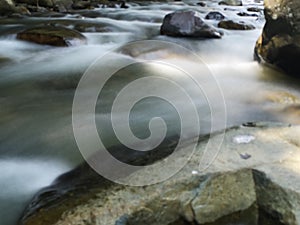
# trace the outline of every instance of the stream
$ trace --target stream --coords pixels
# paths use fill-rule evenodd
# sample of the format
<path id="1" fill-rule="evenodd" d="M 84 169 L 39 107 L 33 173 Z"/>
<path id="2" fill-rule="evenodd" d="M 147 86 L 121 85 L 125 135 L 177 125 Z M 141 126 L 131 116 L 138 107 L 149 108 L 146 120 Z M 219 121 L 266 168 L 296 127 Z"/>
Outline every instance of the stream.
<path id="1" fill-rule="evenodd" d="M 244 0 L 244 7 L 219 6 L 217 1 L 207 1 L 207 7 L 198 6 L 196 1 L 190 1 L 167 3 L 128 3 L 130 9 L 108 8 L 99 8 L 88 11 L 83 10 L 60 17 L 51 17 L 51 15 L 42 15 L 34 17 L 16 18 L 4 18 L 0 20 L 0 138 L 0 225 L 15 225 L 26 205 L 38 190 L 48 185 L 59 175 L 73 168 L 84 160 L 77 147 L 72 128 L 72 106 L 75 90 L 80 78 L 89 66 L 98 58 L 133 41 L 144 40 L 154 40 L 174 43 L 184 47 L 200 57 L 202 62 L 207 66 L 219 84 L 224 96 L 226 107 L 226 127 L 253 121 L 276 121 L 295 124 L 299 123 L 300 88 L 298 81 L 272 69 L 258 64 L 253 59 L 253 50 L 264 24 L 263 12 L 257 13 L 257 17 L 239 17 L 237 12 L 246 12 L 248 7 L 257 7 L 263 10 L 263 2 Z M 204 40 L 168 37 L 159 35 L 159 29 L 165 15 L 178 9 L 191 9 L 199 11 L 203 18 L 209 11 L 216 10 L 234 20 L 242 20 L 253 24 L 257 29 L 248 31 L 239 31 L 223 30 L 224 36 L 220 39 L 210 39 Z M 84 34 L 88 41 L 88 45 L 66 48 L 59 48 L 39 45 L 17 40 L 16 33 L 33 24 L 56 24 L 72 27 L 86 27 Z M 172 125 L 173 115 L 168 113 L 169 108 L 162 108 L 159 101 L 150 99 L 137 108 L 137 112 L 132 119 L 134 128 L 141 138 L 148 136 L 147 124 L 154 115 L 169 120 L 171 130 L 168 135 L 173 135 L 177 128 Z M 131 56 L 125 53 L 118 55 L 114 61 L 109 61 L 107 65 L 113 68 L 117 60 L 130 57 L 135 58 L 153 59 L 165 53 L 161 50 L 137 45 L 136 50 Z M 177 65 L 176 60 L 190 68 L 196 68 L 197 64 L 188 58 L 170 55 L 169 62 Z M 103 137 L 109 146 L 116 145 L 115 139 L 111 137 L 111 132 L 103 132 Z M 206 117 L 203 117 L 203 127 L 201 134 L 210 133 L 210 124 L 205 125 Z M 109 99 L 110 94 L 118 87 L 113 83 L 106 91 L 105 96 Z M 204 103 L 198 99 L 194 99 L 199 110 L 207 110 Z M 103 114 L 100 109 L 95 116 L 101 125 Z M 212 20 L 207 22 L 216 26 L 217 21 Z M 175 99 L 180 106 L 186 103 Z M 105 123 L 99 129 L 106 131 Z M 119 82 L 126 82 L 126 76 Z M 177 80 L 184 82 L 184 77 Z M 102 32 L 95 32 L 98 28 Z"/>

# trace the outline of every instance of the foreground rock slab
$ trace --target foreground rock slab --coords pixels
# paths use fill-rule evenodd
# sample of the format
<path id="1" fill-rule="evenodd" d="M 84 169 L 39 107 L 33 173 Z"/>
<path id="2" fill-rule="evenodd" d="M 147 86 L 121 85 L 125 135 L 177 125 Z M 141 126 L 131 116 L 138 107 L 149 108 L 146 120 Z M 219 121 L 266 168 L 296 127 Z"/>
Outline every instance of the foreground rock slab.
<path id="1" fill-rule="evenodd" d="M 80 33 L 74 30 L 68 29 L 68 28 L 49 26 L 45 26 L 47 27 L 42 27 L 32 28 L 25 30 L 17 34 L 17 39 L 18 39 L 35 43 L 39 44 L 56 46 L 63 47 L 74 46 L 84 44 L 86 44 L 86 37 Z"/>
<path id="2" fill-rule="evenodd" d="M 261 36 L 256 44 L 255 51 L 255 57 L 259 60 L 275 66 L 287 73 L 296 76 L 300 76 L 300 65 L 299 61 L 300 53 L 300 15 L 299 11 L 300 7 L 300 1 L 279 0 L 275 1 L 265 1 L 265 13 L 266 23 Z"/>
<path id="3" fill-rule="evenodd" d="M 221 133 L 215 133 L 210 139 L 210 150 L 218 148 L 219 140 L 225 138 L 218 155 L 211 165 L 204 171 L 199 171 L 199 163 L 204 154 L 208 139 L 203 139 L 199 144 L 193 156 L 183 169 L 171 178 L 161 183 L 149 186 L 140 187 L 124 186 L 107 181 L 95 174 L 86 164 L 60 177 L 49 187 L 41 191 L 33 200 L 25 212 L 20 224 L 27 225 L 81 225 L 85 224 L 102 225 L 132 225 L 147 224 L 151 225 L 188 224 L 207 224 L 216 221 L 220 224 L 223 217 L 252 208 L 257 209 L 256 215 L 252 216 L 251 225 L 260 224 L 260 212 L 266 213 L 269 219 L 273 219 L 278 222 L 269 224 L 282 224 L 293 225 L 300 224 L 300 155 L 300 127 L 287 125 L 262 123 L 250 123 L 243 126 L 228 129 L 224 137 Z M 135 179 L 147 180 L 154 173 L 162 173 L 167 172 L 160 168 L 156 170 L 146 168 L 135 172 L 127 177 L 128 181 Z M 174 160 L 178 163 L 184 163 L 183 159 L 179 157 Z"/>
<path id="4" fill-rule="evenodd" d="M 166 35 L 176 37 L 184 37 L 205 38 L 221 38 L 221 33 L 211 26 L 205 23 L 201 18 L 199 13 L 195 11 L 176 11 L 165 16 L 160 32 L 162 35 Z"/>

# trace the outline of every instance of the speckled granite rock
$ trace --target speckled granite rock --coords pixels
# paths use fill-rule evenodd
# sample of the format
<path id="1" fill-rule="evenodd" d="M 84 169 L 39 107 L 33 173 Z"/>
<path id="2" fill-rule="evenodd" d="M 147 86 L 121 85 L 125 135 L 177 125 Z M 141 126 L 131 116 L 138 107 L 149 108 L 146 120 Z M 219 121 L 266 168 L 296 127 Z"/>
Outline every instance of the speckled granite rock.
<path id="1" fill-rule="evenodd" d="M 163 182 L 154 185 L 139 187 L 118 185 L 105 180 L 95 173 L 86 164 L 58 178 L 53 185 L 41 191 L 31 203 L 25 212 L 20 224 L 25 225 L 81 225 L 85 224 L 102 225 L 136 225 L 140 224 L 163 225 L 176 224 L 181 220 L 188 224 L 209 224 L 228 215 L 246 210 L 257 204 L 259 211 L 263 211 L 280 224 L 299 224 L 300 200 L 300 140 L 300 127 L 286 125 L 262 123 L 249 123 L 242 126 L 229 129 L 224 136 L 224 140 L 217 157 L 205 171 L 199 170 L 199 163 L 203 155 L 208 139 L 203 139 L 199 144 L 193 156 L 183 169 L 171 178 Z M 146 168 L 129 175 L 126 180 L 135 179 L 147 180 L 152 174 L 167 172 L 160 168 L 156 170 Z M 218 149 L 218 139 L 223 138 L 221 132 L 211 136 L 209 149 Z M 174 159 L 178 163 L 185 163 L 181 157 Z M 258 219 L 250 224 L 259 224 L 259 215 Z"/>

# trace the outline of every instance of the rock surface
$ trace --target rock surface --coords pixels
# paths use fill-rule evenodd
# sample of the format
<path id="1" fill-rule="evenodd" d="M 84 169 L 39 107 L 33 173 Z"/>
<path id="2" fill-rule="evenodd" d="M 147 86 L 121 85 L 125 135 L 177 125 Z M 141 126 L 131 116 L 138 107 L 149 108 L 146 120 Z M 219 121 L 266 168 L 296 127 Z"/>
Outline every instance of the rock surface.
<path id="1" fill-rule="evenodd" d="M 236 22 L 232 20 L 224 20 L 220 22 L 219 21 L 218 27 L 221 28 L 231 30 L 252 30 L 256 28 L 253 25 L 245 23 L 246 22 Z"/>
<path id="2" fill-rule="evenodd" d="M 76 45 L 85 44 L 86 42 L 86 38 L 80 33 L 74 30 L 73 30 L 66 28 L 61 27 L 45 26 L 47 27 L 42 27 L 32 28 L 28 29 L 17 34 L 18 39 L 36 43 L 39 44 L 50 45 L 62 47 L 72 46 Z"/>
<path id="3" fill-rule="evenodd" d="M 279 0 L 273 1 L 267 0 L 269 1 L 265 1 L 265 13 L 266 23 L 261 36 L 256 44 L 255 51 L 255 58 L 277 67 L 289 74 L 296 76 L 300 76 L 300 65 L 299 61 L 300 53 L 300 1 Z"/>
<path id="4" fill-rule="evenodd" d="M 38 0 L 38 3 L 37 0 L 16 0 L 16 3 L 25 3 L 29 5 L 31 5 L 38 6 L 36 5 L 43 7 L 53 7 L 53 1 L 51 0 Z"/>
<path id="5" fill-rule="evenodd" d="M 224 0 L 220 2 L 219 1 L 219 5 L 223 5 L 234 6 L 241 6 L 243 5 L 242 0 Z"/>
<path id="6" fill-rule="evenodd" d="M 221 20 L 225 19 L 225 16 L 221 13 L 217 11 L 213 11 L 209 12 L 206 16 L 205 19 L 212 20 Z"/>
<path id="7" fill-rule="evenodd" d="M 221 38 L 221 34 L 214 28 L 206 24 L 201 18 L 199 13 L 195 11 L 176 11 L 165 16 L 162 26 L 160 31 L 162 35 L 165 35 L 177 37 L 183 37 L 214 38 Z"/>
<path id="8" fill-rule="evenodd" d="M 259 211 L 267 214 L 269 219 L 274 218 L 278 222 L 269 224 L 284 224 L 295 225 L 300 223 L 300 146 L 300 127 L 285 125 L 261 123 L 249 123 L 242 126 L 229 129 L 224 136 L 224 140 L 217 157 L 207 170 L 199 171 L 199 162 L 206 148 L 207 140 L 203 139 L 199 144 L 193 156 L 183 169 L 171 178 L 159 184 L 141 187 L 123 186 L 106 181 L 96 174 L 86 165 L 80 167 L 62 176 L 51 186 L 43 190 L 34 198 L 26 211 L 20 224 L 25 225 L 81 225 L 85 224 L 102 225 L 121 225 L 158 224 L 162 225 L 175 224 L 179 221 L 184 221 L 178 224 L 206 224 L 215 221 L 220 221 L 225 216 L 251 208 L 257 203 Z M 155 171 L 145 168 L 132 174 L 126 179 L 149 179 L 145 174 L 164 173 L 165 171 L 159 168 Z M 218 140 L 223 137 L 220 132 L 212 136 L 210 140 L 210 149 L 218 148 Z M 259 222 L 261 214 L 257 212 L 258 216 L 251 216 L 255 221 L 247 224 L 255 225 Z M 180 157 L 175 159 L 177 163 L 184 163 Z M 251 156 L 246 158 L 241 156 L 246 155 Z"/>
<path id="9" fill-rule="evenodd" d="M 13 1 L 7 0 L 0 0 L 0 16 L 6 15 L 16 12 L 15 5 Z"/>

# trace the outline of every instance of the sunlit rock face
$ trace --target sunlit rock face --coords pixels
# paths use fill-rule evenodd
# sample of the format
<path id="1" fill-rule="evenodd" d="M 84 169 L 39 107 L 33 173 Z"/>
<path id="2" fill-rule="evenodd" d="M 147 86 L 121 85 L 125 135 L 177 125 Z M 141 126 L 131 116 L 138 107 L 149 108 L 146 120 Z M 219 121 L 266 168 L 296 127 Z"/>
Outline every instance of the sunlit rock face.
<path id="1" fill-rule="evenodd" d="M 255 50 L 255 55 L 258 60 L 262 60 L 279 68 L 289 74 L 296 76 L 300 76 L 300 65 L 299 61 L 300 53 L 300 0 L 265 0 L 265 11 L 266 23 L 261 36 L 257 42 Z"/>

